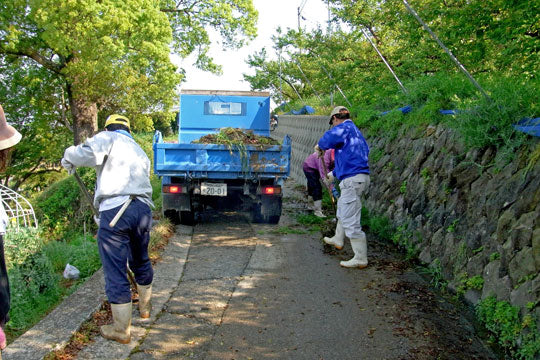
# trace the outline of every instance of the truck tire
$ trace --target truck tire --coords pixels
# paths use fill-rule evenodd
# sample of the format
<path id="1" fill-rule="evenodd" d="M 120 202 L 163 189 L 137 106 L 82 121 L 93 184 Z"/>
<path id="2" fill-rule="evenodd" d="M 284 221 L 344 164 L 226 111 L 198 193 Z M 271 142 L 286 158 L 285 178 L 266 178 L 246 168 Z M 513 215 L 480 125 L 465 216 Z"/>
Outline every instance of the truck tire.
<path id="1" fill-rule="evenodd" d="M 268 216 L 265 222 L 271 224 L 278 224 L 280 219 L 280 216 L 274 215 L 272 216 Z"/>

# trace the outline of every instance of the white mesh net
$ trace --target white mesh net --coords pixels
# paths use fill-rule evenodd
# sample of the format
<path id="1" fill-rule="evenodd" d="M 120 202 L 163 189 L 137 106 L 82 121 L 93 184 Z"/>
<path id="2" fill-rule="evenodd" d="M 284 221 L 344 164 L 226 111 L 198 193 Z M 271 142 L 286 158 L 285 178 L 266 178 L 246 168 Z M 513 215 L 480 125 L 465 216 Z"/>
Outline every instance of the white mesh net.
<path id="1" fill-rule="evenodd" d="M 0 195 L 3 207 L 9 219 L 9 224 L 10 228 L 18 230 L 21 227 L 32 227 L 37 228 L 38 225 L 32 205 L 21 195 L 7 187 L 0 184 Z"/>

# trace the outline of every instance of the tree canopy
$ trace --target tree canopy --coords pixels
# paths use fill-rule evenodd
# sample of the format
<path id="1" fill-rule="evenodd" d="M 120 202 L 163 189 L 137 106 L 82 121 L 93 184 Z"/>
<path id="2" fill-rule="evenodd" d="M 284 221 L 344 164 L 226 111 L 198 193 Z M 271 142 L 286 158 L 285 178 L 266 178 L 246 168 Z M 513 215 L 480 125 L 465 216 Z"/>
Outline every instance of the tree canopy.
<path id="1" fill-rule="evenodd" d="M 49 151 L 44 146 L 42 154 L 30 160 L 36 162 L 43 154 L 49 163 L 59 160 L 59 148 L 65 147 L 65 135 L 72 133 L 75 145 L 98 130 L 98 113 L 104 116 L 118 112 L 129 116 L 135 130 L 152 130 L 150 113 L 168 110 L 176 101 L 176 91 L 183 77 L 183 71 L 175 66 L 170 59 L 171 51 L 182 57 L 197 53 L 196 65 L 205 70 L 220 72 L 220 67 L 207 55 L 211 42 L 209 31 L 214 28 L 221 36 L 223 46 L 235 48 L 243 45 L 245 41 L 255 37 L 257 13 L 251 0 L 189 0 L 178 2 L 167 0 L 90 0 L 68 1 L 36 0 L 13 0 L 0 3 L 0 82 L 10 85 L 0 88 L 0 98 L 9 120 L 23 129 L 23 146 L 34 147 L 38 138 L 53 137 L 45 141 L 57 151 Z M 43 130 L 49 130 L 49 134 L 43 134 Z"/>
<path id="2" fill-rule="evenodd" d="M 439 74 L 453 75 L 459 72 L 458 68 L 409 12 L 402 1 L 350 0 L 329 0 L 333 17 L 328 31 L 317 29 L 310 31 L 289 29 L 276 35 L 274 39 L 274 50 L 282 55 L 281 60 L 272 60 L 267 57 L 268 49 L 252 55 L 249 60 L 250 66 L 255 69 L 255 75 L 244 76 L 254 89 L 272 89 L 276 98 L 283 97 L 285 101 L 296 101 L 321 94 L 329 94 L 339 86 L 352 102 L 368 105 L 375 102 L 384 106 L 404 97 L 397 82 L 366 38 L 366 33 L 402 81 L 410 84 L 419 79 Z M 540 38 L 540 2 L 501 0 L 486 1 L 480 0 L 447 0 L 443 1 L 427 0 L 418 0 L 411 3 L 419 15 L 474 76 L 490 79 L 494 77 L 511 77 L 517 82 L 538 81 Z"/>

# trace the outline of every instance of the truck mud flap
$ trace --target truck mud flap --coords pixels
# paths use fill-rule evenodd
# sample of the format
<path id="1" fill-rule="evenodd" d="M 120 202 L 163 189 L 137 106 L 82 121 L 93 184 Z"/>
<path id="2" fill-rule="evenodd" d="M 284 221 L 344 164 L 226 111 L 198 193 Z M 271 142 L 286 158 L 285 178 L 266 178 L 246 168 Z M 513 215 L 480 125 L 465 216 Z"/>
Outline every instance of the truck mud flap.
<path id="1" fill-rule="evenodd" d="M 255 223 L 264 223 L 277 224 L 280 218 L 282 209 L 282 196 L 262 196 L 260 202 L 254 203 L 251 213 L 251 221 Z"/>

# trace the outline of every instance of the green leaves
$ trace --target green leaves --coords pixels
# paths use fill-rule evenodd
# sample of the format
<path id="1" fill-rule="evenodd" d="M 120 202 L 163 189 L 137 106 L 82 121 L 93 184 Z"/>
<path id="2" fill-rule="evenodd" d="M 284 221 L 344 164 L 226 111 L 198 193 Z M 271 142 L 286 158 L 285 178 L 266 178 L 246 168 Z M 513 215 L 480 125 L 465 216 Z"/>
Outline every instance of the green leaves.
<path id="1" fill-rule="evenodd" d="M 112 113 L 123 113 L 131 119 L 133 130 L 152 131 L 151 113 L 168 112 L 177 100 L 177 88 L 183 77 L 183 70 L 177 68 L 170 60 L 170 52 L 177 50 L 182 58 L 194 52 L 198 53 L 197 64 L 200 68 L 218 73 L 220 69 L 208 54 L 211 35 L 220 34 L 223 38 L 223 45 L 234 48 L 255 37 L 257 13 L 251 0 L 190 0 L 181 2 L 146 0 L 13 0 L 0 3 L 0 85 L 0 100 L 11 123 L 18 124 L 24 136 L 23 141 L 16 149 L 9 175 L 17 175 L 16 186 L 39 173 L 60 171 L 58 162 L 72 138 L 77 143 L 94 134 L 98 127 L 98 115 L 105 117 Z"/>
<path id="2" fill-rule="evenodd" d="M 253 54 L 249 63 L 256 71 L 255 76 L 245 77 L 255 89 L 281 89 L 274 85 L 287 78 L 287 83 L 283 88 L 283 95 L 288 101 L 297 100 L 297 96 L 288 85 L 294 83 L 303 99 L 320 92 L 329 96 L 337 83 L 352 103 L 358 103 L 362 106 L 380 105 L 382 110 L 404 105 L 405 99 L 399 93 L 398 84 L 363 34 L 365 30 L 406 87 L 421 77 L 429 83 L 429 76 L 436 74 L 447 76 L 457 73 L 467 81 L 449 57 L 429 35 L 407 10 L 401 1 L 351 0 L 330 0 L 330 5 L 334 18 L 331 31 L 324 33 L 319 29 L 307 33 L 290 30 L 283 33 L 278 32 L 274 41 L 276 50 L 283 50 L 284 60 L 281 64 L 262 58 L 262 54 Z M 501 0 L 486 1 L 478 0 L 467 1 L 455 0 L 442 2 L 435 0 L 418 0 L 413 3 L 414 8 L 433 31 L 476 78 L 484 74 L 504 76 L 518 76 L 534 80 L 538 75 L 540 64 L 537 60 L 540 47 L 538 39 L 540 23 L 540 4 L 536 2 Z M 308 77 L 315 90 L 305 86 L 305 80 L 296 68 L 297 62 L 303 70 L 310 70 Z M 466 93 L 456 96 L 469 96 L 470 90 L 462 86 Z M 449 103 L 450 98 L 439 101 Z M 344 100 L 336 97 L 337 103 Z M 335 30 L 341 27 L 347 31 Z M 431 87 L 430 92 L 438 90 Z"/>

